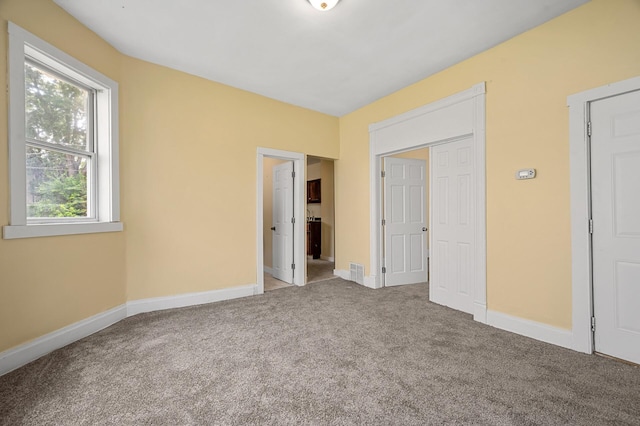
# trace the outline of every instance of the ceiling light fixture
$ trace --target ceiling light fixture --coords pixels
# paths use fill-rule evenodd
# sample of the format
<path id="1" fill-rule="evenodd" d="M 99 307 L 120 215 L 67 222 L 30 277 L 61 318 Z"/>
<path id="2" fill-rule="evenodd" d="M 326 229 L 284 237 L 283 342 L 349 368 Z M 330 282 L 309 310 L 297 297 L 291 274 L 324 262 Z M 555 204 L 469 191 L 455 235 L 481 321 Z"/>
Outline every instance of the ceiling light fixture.
<path id="1" fill-rule="evenodd" d="M 332 9 L 337 4 L 339 0 L 308 0 L 311 5 L 316 9 L 322 11 L 327 11 Z"/>

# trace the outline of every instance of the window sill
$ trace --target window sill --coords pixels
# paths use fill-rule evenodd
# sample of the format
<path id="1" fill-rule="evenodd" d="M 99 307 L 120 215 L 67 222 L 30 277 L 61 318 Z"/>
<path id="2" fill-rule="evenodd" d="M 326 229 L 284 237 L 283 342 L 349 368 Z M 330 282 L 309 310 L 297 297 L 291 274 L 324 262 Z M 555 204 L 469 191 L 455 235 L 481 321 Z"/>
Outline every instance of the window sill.
<path id="1" fill-rule="evenodd" d="M 119 232 L 123 230 L 123 222 L 97 222 L 95 223 L 50 224 L 14 225 L 8 225 L 3 227 L 3 239 L 12 239 L 55 236 L 110 232 Z"/>

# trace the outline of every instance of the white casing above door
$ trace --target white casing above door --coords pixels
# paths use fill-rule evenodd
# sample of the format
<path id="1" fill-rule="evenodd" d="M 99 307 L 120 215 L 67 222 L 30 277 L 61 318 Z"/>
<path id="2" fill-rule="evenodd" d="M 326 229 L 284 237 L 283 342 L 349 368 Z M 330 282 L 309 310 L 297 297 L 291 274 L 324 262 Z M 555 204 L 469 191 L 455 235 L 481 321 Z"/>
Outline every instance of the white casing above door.
<path id="1" fill-rule="evenodd" d="M 595 351 L 640 364 L 640 90 L 625 94 L 593 102 L 590 109 L 592 126 L 591 147 L 591 176 L 593 233 L 592 239 L 593 255 L 593 288 L 595 327 Z"/>
<path id="2" fill-rule="evenodd" d="M 473 141 L 470 137 L 466 139 L 435 146 L 430 148 L 430 175 L 431 237 L 429 271 L 430 281 L 429 292 L 431 301 L 468 313 L 474 313 L 474 297 L 476 261 L 475 255 L 476 215 L 474 156 Z"/>
<path id="3" fill-rule="evenodd" d="M 293 283 L 293 270 L 291 266 L 293 263 L 293 234 L 294 224 L 292 223 L 293 213 L 293 161 L 286 161 L 288 162 L 273 167 L 273 171 L 273 244 L 272 250 L 273 256 L 273 270 L 272 274 L 274 278 L 289 283 Z"/>
<path id="4" fill-rule="evenodd" d="M 386 272 L 384 276 L 385 286 L 389 286 L 427 282 L 427 255 L 426 232 L 427 221 L 426 202 L 426 161 L 417 159 L 407 159 L 384 157 L 384 164 L 385 175 L 384 180 L 384 216 L 385 220 L 384 233 L 384 251 Z"/>

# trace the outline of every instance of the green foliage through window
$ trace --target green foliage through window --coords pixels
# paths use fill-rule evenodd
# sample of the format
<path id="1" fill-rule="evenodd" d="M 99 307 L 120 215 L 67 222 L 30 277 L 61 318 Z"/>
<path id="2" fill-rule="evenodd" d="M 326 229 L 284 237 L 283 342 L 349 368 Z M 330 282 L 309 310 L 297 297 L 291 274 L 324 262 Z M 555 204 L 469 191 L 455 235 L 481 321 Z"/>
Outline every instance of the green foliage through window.
<path id="1" fill-rule="evenodd" d="M 90 92 L 85 89 L 63 80 L 36 66 L 26 62 L 25 67 L 25 92 L 27 152 L 26 162 L 27 182 L 27 216 L 33 218 L 62 217 L 87 217 L 88 180 L 87 175 L 90 159 L 88 127 Z M 72 153 L 56 149 L 57 146 L 78 152 Z M 43 145 L 29 143 L 30 139 Z"/>

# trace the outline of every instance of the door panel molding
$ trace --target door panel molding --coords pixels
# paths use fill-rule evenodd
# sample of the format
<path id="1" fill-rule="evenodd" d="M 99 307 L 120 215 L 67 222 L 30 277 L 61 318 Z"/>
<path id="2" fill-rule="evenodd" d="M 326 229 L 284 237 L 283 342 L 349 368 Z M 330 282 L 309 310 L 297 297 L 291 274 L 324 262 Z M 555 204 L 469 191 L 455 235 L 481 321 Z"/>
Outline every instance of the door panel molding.
<path id="1" fill-rule="evenodd" d="M 440 100 L 369 126 L 370 140 L 369 146 L 370 152 L 369 166 L 370 170 L 370 268 L 369 275 L 365 277 L 365 285 L 379 289 L 382 285 L 381 267 L 382 263 L 382 229 L 381 224 L 383 204 L 381 198 L 381 157 L 402 152 L 471 137 L 476 151 L 474 156 L 475 184 L 473 189 L 478 195 L 476 199 L 477 223 L 475 239 L 477 243 L 476 252 L 477 263 L 473 273 L 476 278 L 473 290 L 474 300 L 474 319 L 486 324 L 486 202 L 485 179 L 485 83 L 481 82 L 464 91 Z"/>
<path id="2" fill-rule="evenodd" d="M 640 90 L 640 76 L 630 79 L 602 86 L 569 96 L 566 101 L 569 108 L 570 168 L 572 273 L 572 348 L 577 351 L 588 353 L 593 353 L 594 342 L 591 327 L 591 319 L 593 312 L 591 246 L 591 237 L 588 224 L 591 217 L 591 199 L 589 155 L 589 149 L 590 141 L 587 132 L 587 125 L 590 119 L 590 104 L 595 101 L 633 91 Z"/>
<path id="3" fill-rule="evenodd" d="M 277 279 L 291 284 L 293 280 L 294 270 L 290 268 L 293 261 L 293 228 L 295 224 L 290 222 L 293 215 L 293 182 L 296 180 L 292 178 L 293 164 L 290 160 L 285 163 L 273 166 L 273 174 L 272 178 L 273 182 L 273 200 L 272 207 L 273 211 L 272 244 L 272 275 Z"/>
<path id="4" fill-rule="evenodd" d="M 430 204 L 436 207 L 430 216 L 430 238 L 433 243 L 442 246 L 447 245 L 446 262 L 435 258 L 430 264 L 430 275 L 440 280 L 430 287 L 429 300 L 468 313 L 474 313 L 474 297 L 476 276 L 473 272 L 475 268 L 477 250 L 475 246 L 476 208 L 475 198 L 477 197 L 473 181 L 477 174 L 474 169 L 475 164 L 471 161 L 476 150 L 471 137 L 430 148 L 430 182 L 435 183 L 430 190 Z M 446 268 L 446 271 L 437 271 L 441 268 Z M 448 161 L 440 161 L 445 157 Z M 439 250 L 436 255 L 442 255 Z M 441 203 L 448 203 L 444 207 Z"/>
<path id="5" fill-rule="evenodd" d="M 426 197 L 426 180 L 427 164 L 426 160 L 384 157 L 385 174 L 384 189 L 385 219 L 386 223 L 384 227 L 385 237 L 385 258 L 386 265 L 385 286 L 412 284 L 426 281 L 428 273 L 426 266 L 426 234 L 423 229 L 427 226 Z"/>

